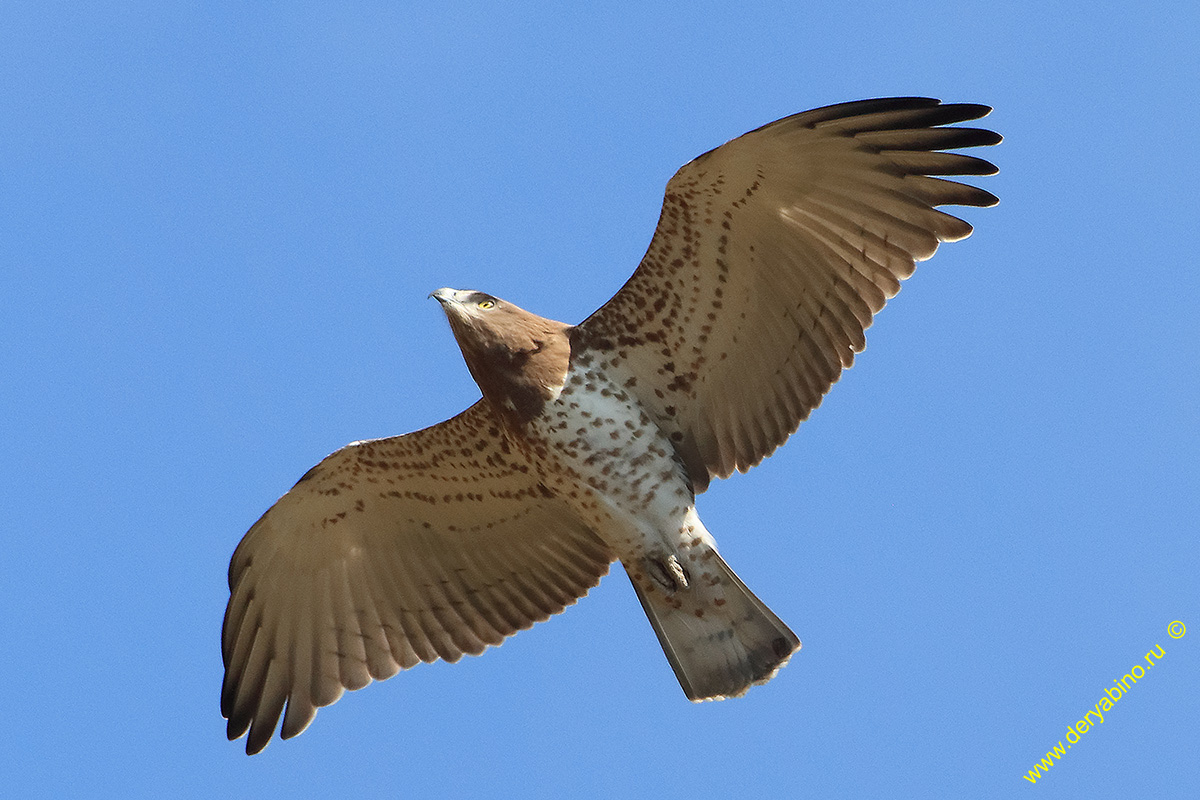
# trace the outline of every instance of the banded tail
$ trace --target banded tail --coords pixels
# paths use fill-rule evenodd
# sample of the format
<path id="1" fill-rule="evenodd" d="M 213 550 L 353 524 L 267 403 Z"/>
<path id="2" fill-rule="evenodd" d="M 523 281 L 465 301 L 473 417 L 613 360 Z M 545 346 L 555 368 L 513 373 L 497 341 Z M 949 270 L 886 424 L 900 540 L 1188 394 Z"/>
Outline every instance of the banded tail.
<path id="1" fill-rule="evenodd" d="M 800 640 L 773 612 L 752 593 L 713 548 L 702 555 L 704 574 L 695 576 L 685 586 L 666 592 L 662 585 L 642 572 L 627 569 L 639 600 L 687 697 L 695 702 L 741 696 L 752 686 L 768 682 L 801 646 Z"/>

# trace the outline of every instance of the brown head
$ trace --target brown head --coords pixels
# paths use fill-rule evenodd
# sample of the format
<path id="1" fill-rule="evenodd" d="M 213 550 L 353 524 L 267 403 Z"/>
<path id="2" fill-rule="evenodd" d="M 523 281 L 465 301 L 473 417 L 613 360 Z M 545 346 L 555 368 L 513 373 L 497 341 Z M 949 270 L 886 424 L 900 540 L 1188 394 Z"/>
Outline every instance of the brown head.
<path id="1" fill-rule="evenodd" d="M 570 358 L 569 325 L 538 316 L 496 297 L 477 291 L 442 288 L 431 294 L 442 306 L 470 372 L 486 398 L 510 422 L 519 425 L 540 414 L 546 403 L 557 398 L 566 376 Z"/>

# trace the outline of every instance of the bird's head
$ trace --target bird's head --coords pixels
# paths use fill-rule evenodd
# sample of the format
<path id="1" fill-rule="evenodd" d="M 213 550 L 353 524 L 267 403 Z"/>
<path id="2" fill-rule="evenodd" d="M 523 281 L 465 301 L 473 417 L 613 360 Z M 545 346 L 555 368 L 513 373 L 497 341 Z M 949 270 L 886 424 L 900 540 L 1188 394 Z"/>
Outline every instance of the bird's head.
<path id="1" fill-rule="evenodd" d="M 486 395 L 520 395 L 519 383 L 537 395 L 555 396 L 565 377 L 570 351 L 568 332 L 571 326 L 539 316 L 491 295 L 478 291 L 441 288 L 430 294 L 442 306 L 471 373 Z"/>
<path id="2" fill-rule="evenodd" d="M 516 308 L 491 295 L 473 290 L 460 290 L 444 287 L 433 292 L 428 296 L 437 300 L 451 321 L 460 320 L 466 324 L 479 325 L 487 325 L 486 316 L 496 316 L 495 312 L 511 311 Z"/>
<path id="3" fill-rule="evenodd" d="M 534 315 L 486 293 L 472 290 L 458 290 L 446 287 L 436 290 L 429 295 L 440 303 L 458 343 L 470 360 L 469 350 L 475 353 L 505 349 L 524 350 L 521 333 L 527 326 L 529 318 L 539 319 Z"/>

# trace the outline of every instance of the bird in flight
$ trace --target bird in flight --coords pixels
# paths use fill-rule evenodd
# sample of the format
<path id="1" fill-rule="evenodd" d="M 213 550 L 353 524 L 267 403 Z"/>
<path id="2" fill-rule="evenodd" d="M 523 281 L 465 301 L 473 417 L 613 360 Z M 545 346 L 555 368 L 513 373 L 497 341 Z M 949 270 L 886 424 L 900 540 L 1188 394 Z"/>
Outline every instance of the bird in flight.
<path id="1" fill-rule="evenodd" d="M 543 318 L 484 292 L 443 288 L 434 292 L 483 398 L 451 419 L 405 436 L 351 443 L 314 466 L 250 528 L 232 556 L 222 642 L 225 673 L 220 705 L 230 740 L 247 734 L 247 753 L 263 750 L 282 716 L 281 738 L 296 736 L 341 695 L 419 663 L 476 655 L 574 603 L 619 559 L 685 693 L 693 701 L 735 697 L 771 679 L 801 645 L 796 635 L 729 569 L 696 511 L 695 498 L 711 481 L 757 465 L 792 435 L 865 345 L 864 331 L 920 260 L 931 258 L 940 242 L 964 239 L 973 228 L 937 206 L 992 206 L 998 199 L 985 190 L 935 176 L 993 175 L 992 163 L 949 150 L 997 144 L 999 134 L 958 124 L 986 116 L 989 107 L 923 98 L 885 98 L 840 104 L 796 114 L 747 133 L 689 162 L 669 180 L 659 221 L 644 259 L 617 294 L 577 326 Z"/>

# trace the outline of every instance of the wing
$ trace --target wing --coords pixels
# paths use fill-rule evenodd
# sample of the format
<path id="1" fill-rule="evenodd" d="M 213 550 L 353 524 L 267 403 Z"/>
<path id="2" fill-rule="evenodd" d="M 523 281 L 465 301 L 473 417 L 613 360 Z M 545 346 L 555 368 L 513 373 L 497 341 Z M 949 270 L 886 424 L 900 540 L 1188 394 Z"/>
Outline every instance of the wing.
<path id="1" fill-rule="evenodd" d="M 600 581 L 613 557 L 604 544 L 540 483 L 524 456 L 508 446 L 489 407 L 482 401 L 451 420 L 405 436 L 355 443 L 334 453 L 311 470 L 250 529 L 234 553 L 229 574 L 231 596 L 224 620 L 222 647 L 226 671 L 221 701 L 230 740 L 248 732 L 247 753 L 256 753 L 268 743 L 286 703 L 281 737 L 293 737 L 310 724 L 318 707 L 334 703 L 345 689 L 357 689 L 419 663 L 474 655 L 570 605 Z"/>
<path id="2" fill-rule="evenodd" d="M 700 492 L 712 477 L 725 477 L 759 463 L 795 431 L 865 344 L 864 330 L 920 260 L 931 257 L 940 242 L 966 238 L 972 226 L 934 208 L 943 205 L 991 206 L 998 200 L 982 189 L 928 176 L 994 174 L 997 168 L 984 160 L 940 150 L 995 144 L 1002 138 L 989 130 L 937 126 L 980 118 L 991 110 L 980 105 L 945 105 L 928 98 L 893 98 L 847 103 L 801 113 L 757 129 L 703 155 L 681 168 L 667 185 L 663 210 L 647 254 L 630 279 L 611 300 L 575 329 L 576 345 L 599 352 L 612 368 L 627 375 L 640 399 L 657 413 L 660 425 L 671 433 Z"/>

